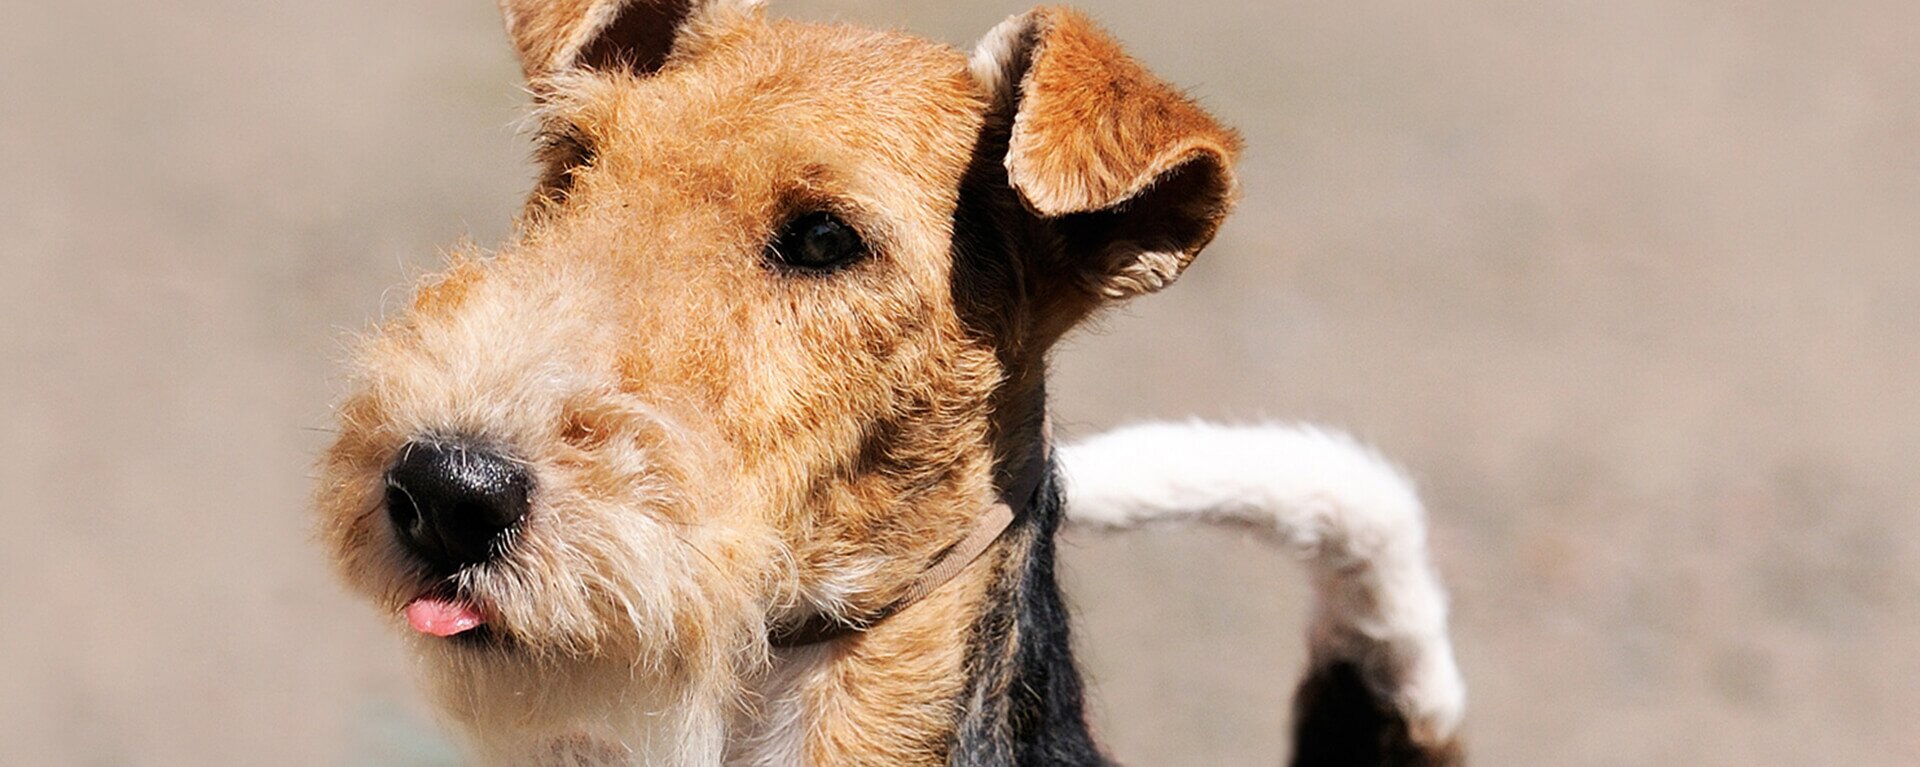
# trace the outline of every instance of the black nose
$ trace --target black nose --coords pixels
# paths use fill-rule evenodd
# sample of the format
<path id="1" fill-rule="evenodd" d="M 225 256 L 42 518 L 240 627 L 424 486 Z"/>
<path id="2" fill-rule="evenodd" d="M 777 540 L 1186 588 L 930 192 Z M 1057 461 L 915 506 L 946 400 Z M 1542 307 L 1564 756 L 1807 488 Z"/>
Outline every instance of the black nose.
<path id="1" fill-rule="evenodd" d="M 390 518 L 401 544 L 431 564 L 450 571 L 487 560 L 497 551 L 500 538 L 528 512 L 531 477 L 517 463 L 479 446 L 454 442 L 415 441 L 408 444 L 386 476 L 386 500 Z"/>

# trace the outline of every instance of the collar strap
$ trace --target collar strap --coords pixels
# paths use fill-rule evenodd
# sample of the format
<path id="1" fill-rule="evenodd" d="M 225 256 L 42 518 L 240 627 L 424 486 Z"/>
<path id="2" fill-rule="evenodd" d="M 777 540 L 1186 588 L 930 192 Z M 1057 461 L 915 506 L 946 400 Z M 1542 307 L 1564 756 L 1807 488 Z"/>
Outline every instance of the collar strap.
<path id="1" fill-rule="evenodd" d="M 1024 510 L 1033 503 L 1050 466 L 1050 429 L 1043 429 L 1039 448 L 999 500 L 992 504 L 977 518 L 966 536 L 945 550 L 913 581 L 899 598 L 856 623 L 821 614 L 814 614 L 796 623 L 774 627 L 768 639 L 774 648 L 791 648 L 821 643 L 864 631 L 933 593 L 963 572 L 998 540 L 1016 519 L 1016 508 Z"/>

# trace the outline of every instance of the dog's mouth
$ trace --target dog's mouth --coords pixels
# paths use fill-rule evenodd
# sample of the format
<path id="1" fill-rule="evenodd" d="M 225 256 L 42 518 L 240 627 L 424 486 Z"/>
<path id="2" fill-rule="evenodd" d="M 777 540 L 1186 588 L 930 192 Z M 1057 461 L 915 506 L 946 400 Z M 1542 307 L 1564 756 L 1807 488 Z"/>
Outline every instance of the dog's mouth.
<path id="1" fill-rule="evenodd" d="M 430 592 L 414 599 L 405 606 L 403 612 L 410 627 L 420 633 L 443 638 L 449 638 L 481 630 L 487 626 L 487 619 L 470 600 L 454 595 L 443 595 Z"/>
<path id="2" fill-rule="evenodd" d="M 506 644 L 508 637 L 488 615 L 482 602 L 446 585 L 426 591 L 406 604 L 401 611 L 409 627 L 420 634 L 446 640 L 457 645 L 472 647 L 492 647 Z"/>

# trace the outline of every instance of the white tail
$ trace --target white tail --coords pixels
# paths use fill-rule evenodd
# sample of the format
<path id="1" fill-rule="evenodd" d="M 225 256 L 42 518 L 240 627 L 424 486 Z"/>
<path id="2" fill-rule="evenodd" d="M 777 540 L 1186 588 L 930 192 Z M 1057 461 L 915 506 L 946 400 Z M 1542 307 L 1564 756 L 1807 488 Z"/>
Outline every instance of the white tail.
<path id="1" fill-rule="evenodd" d="M 1448 634 L 1446 595 L 1429 561 L 1424 509 L 1409 480 L 1375 452 L 1342 433 L 1292 426 L 1229 426 L 1192 422 L 1144 424 L 1123 428 L 1060 448 L 1057 455 L 1065 486 L 1069 527 L 1120 532 L 1145 526 L 1201 522 L 1247 527 L 1299 554 L 1307 563 L 1318 598 L 1310 634 L 1310 669 L 1297 706 L 1300 725 L 1295 763 L 1448 764 L 1464 709 L 1464 685 L 1453 656 Z M 1329 697 L 1329 679 L 1355 677 L 1364 685 L 1372 717 L 1403 734 L 1350 732 L 1343 735 L 1306 732 L 1308 719 L 1327 730 Z M 1372 743 L 1405 738 L 1400 747 L 1372 750 L 1374 756 L 1357 758 L 1352 749 L 1325 742 L 1326 737 L 1358 738 Z M 1366 729 L 1349 721 L 1332 723 L 1334 730 Z"/>

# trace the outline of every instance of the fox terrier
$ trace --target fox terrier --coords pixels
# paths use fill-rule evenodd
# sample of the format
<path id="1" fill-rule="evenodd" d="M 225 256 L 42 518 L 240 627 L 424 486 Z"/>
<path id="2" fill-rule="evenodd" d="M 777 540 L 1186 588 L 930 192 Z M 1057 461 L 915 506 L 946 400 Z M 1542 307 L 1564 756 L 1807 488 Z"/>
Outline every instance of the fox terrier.
<path id="1" fill-rule="evenodd" d="M 486 763 L 574 765 L 1095 765 L 1105 760 L 1089 733 L 1055 570 L 1054 536 L 1063 521 L 1108 530 L 1183 519 L 1251 525 L 1307 555 L 1320 599 L 1297 715 L 1296 764 L 1457 764 L 1462 689 L 1447 641 L 1445 600 L 1426 557 L 1423 510 L 1405 480 L 1371 452 L 1339 436 L 1283 427 L 1142 426 L 1053 451 L 1046 426 L 1046 356 L 1061 336 L 1102 307 L 1168 286 L 1210 240 L 1235 199 L 1237 135 L 1134 61 L 1080 13 L 1045 7 L 1007 20 L 967 54 L 903 34 L 767 19 L 757 0 L 502 0 L 507 28 L 537 105 L 541 174 L 511 243 L 492 255 L 462 251 L 359 347 L 316 499 L 322 539 L 351 589 L 389 615 L 409 639 L 433 702 Z"/>

